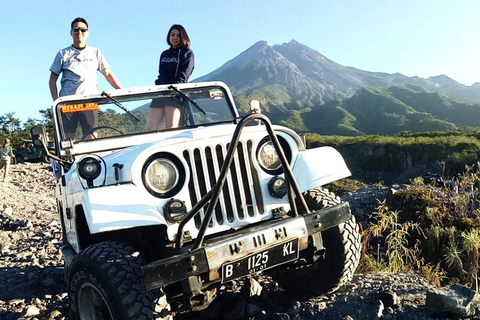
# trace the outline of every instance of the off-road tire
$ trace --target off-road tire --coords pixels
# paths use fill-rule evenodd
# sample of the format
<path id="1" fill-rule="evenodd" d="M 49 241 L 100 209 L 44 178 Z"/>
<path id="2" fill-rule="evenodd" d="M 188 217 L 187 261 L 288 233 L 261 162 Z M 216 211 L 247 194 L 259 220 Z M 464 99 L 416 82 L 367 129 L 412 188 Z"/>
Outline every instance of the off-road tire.
<path id="1" fill-rule="evenodd" d="M 359 263 L 361 251 L 361 239 L 359 228 L 353 215 L 350 220 L 335 227 L 329 229 L 322 232 L 323 243 L 326 250 L 324 259 L 320 258 L 317 262 L 306 266 L 298 267 L 291 267 L 286 270 L 282 270 L 274 274 L 274 279 L 286 290 L 294 294 L 311 294 L 316 295 L 334 292 L 351 280 Z M 304 196 L 308 206 L 312 210 L 317 210 L 340 203 L 340 199 L 334 194 L 323 188 L 317 187 L 306 192 Z"/>
<path id="2" fill-rule="evenodd" d="M 68 272 L 68 290 L 72 319 L 81 320 L 107 319 L 112 320 L 124 320 L 173 319 L 166 297 L 161 290 L 146 291 L 145 285 L 141 268 L 142 260 L 139 254 L 133 248 L 126 244 L 112 241 L 96 244 L 89 247 L 76 256 L 71 265 Z"/>

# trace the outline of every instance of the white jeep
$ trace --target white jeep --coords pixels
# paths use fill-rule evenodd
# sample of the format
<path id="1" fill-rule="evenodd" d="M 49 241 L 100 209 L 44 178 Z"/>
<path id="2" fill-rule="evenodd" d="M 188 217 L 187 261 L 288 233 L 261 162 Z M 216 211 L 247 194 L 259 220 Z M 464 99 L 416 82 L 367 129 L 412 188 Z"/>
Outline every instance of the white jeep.
<path id="1" fill-rule="evenodd" d="M 65 96 L 55 101 L 53 107 L 55 149 L 47 151 L 56 179 L 56 194 L 63 231 L 63 253 L 71 311 L 74 319 L 112 319 L 116 320 L 171 319 L 177 309 L 202 310 L 215 298 L 217 288 L 226 282 L 266 271 L 286 290 L 301 294 L 320 294 L 334 291 L 351 279 L 360 259 L 360 236 L 358 227 L 348 205 L 321 186 L 351 175 L 342 156 L 330 146 L 306 150 L 302 139 L 290 129 L 272 124 L 253 100 L 251 113 L 241 117 L 227 86 L 219 81 L 182 84 L 128 88 L 89 95 Z M 144 131 L 148 109 L 152 99 L 172 99 L 183 105 L 180 128 Z M 76 139 L 67 139 L 62 124 L 63 117 L 85 111 L 98 113 L 98 125 L 88 133 L 77 130 Z M 45 128 L 37 127 L 31 136 L 47 150 Z"/>

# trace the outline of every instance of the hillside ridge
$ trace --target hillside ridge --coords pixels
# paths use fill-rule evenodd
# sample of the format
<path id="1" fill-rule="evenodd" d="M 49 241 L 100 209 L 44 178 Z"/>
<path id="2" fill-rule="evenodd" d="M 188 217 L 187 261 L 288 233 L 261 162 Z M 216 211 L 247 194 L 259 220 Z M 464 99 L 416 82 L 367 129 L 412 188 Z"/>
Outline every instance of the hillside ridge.
<path id="1" fill-rule="evenodd" d="M 365 134 L 397 134 L 403 131 L 419 132 L 453 130 L 462 127 L 480 127 L 479 111 L 480 95 L 480 83 L 469 86 L 461 84 L 445 75 L 432 76 L 426 79 L 418 77 L 408 77 L 400 73 L 371 72 L 341 65 L 296 40 L 286 43 L 272 45 L 262 39 L 216 70 L 193 81 L 221 80 L 230 86 L 241 111 L 248 112 L 250 99 L 259 100 L 265 113 L 276 123 L 280 123 L 298 131 L 325 134 L 354 135 Z M 365 117 L 362 112 L 366 110 L 375 117 Z M 322 119 L 323 114 L 329 114 L 334 118 Z"/>

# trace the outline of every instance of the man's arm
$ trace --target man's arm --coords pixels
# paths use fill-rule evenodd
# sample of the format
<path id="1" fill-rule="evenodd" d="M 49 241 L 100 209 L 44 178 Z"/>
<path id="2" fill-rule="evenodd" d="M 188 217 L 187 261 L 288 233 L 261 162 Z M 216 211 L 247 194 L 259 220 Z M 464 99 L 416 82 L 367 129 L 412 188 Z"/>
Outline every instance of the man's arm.
<path id="1" fill-rule="evenodd" d="M 58 74 L 51 72 L 49 81 L 49 85 L 50 91 L 53 101 L 54 101 L 58 98 L 58 94 L 57 85 Z"/>
<path id="2" fill-rule="evenodd" d="M 103 74 L 105 78 L 110 84 L 110 85 L 116 89 L 121 89 L 122 87 L 118 80 L 117 79 L 112 72 L 108 69 L 106 69 L 103 73 Z"/>

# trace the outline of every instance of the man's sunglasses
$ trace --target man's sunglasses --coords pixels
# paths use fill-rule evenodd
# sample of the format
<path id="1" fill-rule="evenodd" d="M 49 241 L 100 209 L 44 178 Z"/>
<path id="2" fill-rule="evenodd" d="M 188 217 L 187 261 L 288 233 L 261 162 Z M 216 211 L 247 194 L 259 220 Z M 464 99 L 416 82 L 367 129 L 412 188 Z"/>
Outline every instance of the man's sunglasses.
<path id="1" fill-rule="evenodd" d="M 87 32 L 88 30 L 89 29 L 85 28 L 74 27 L 72 28 L 73 32 L 79 32 L 81 31 L 83 33 Z"/>

